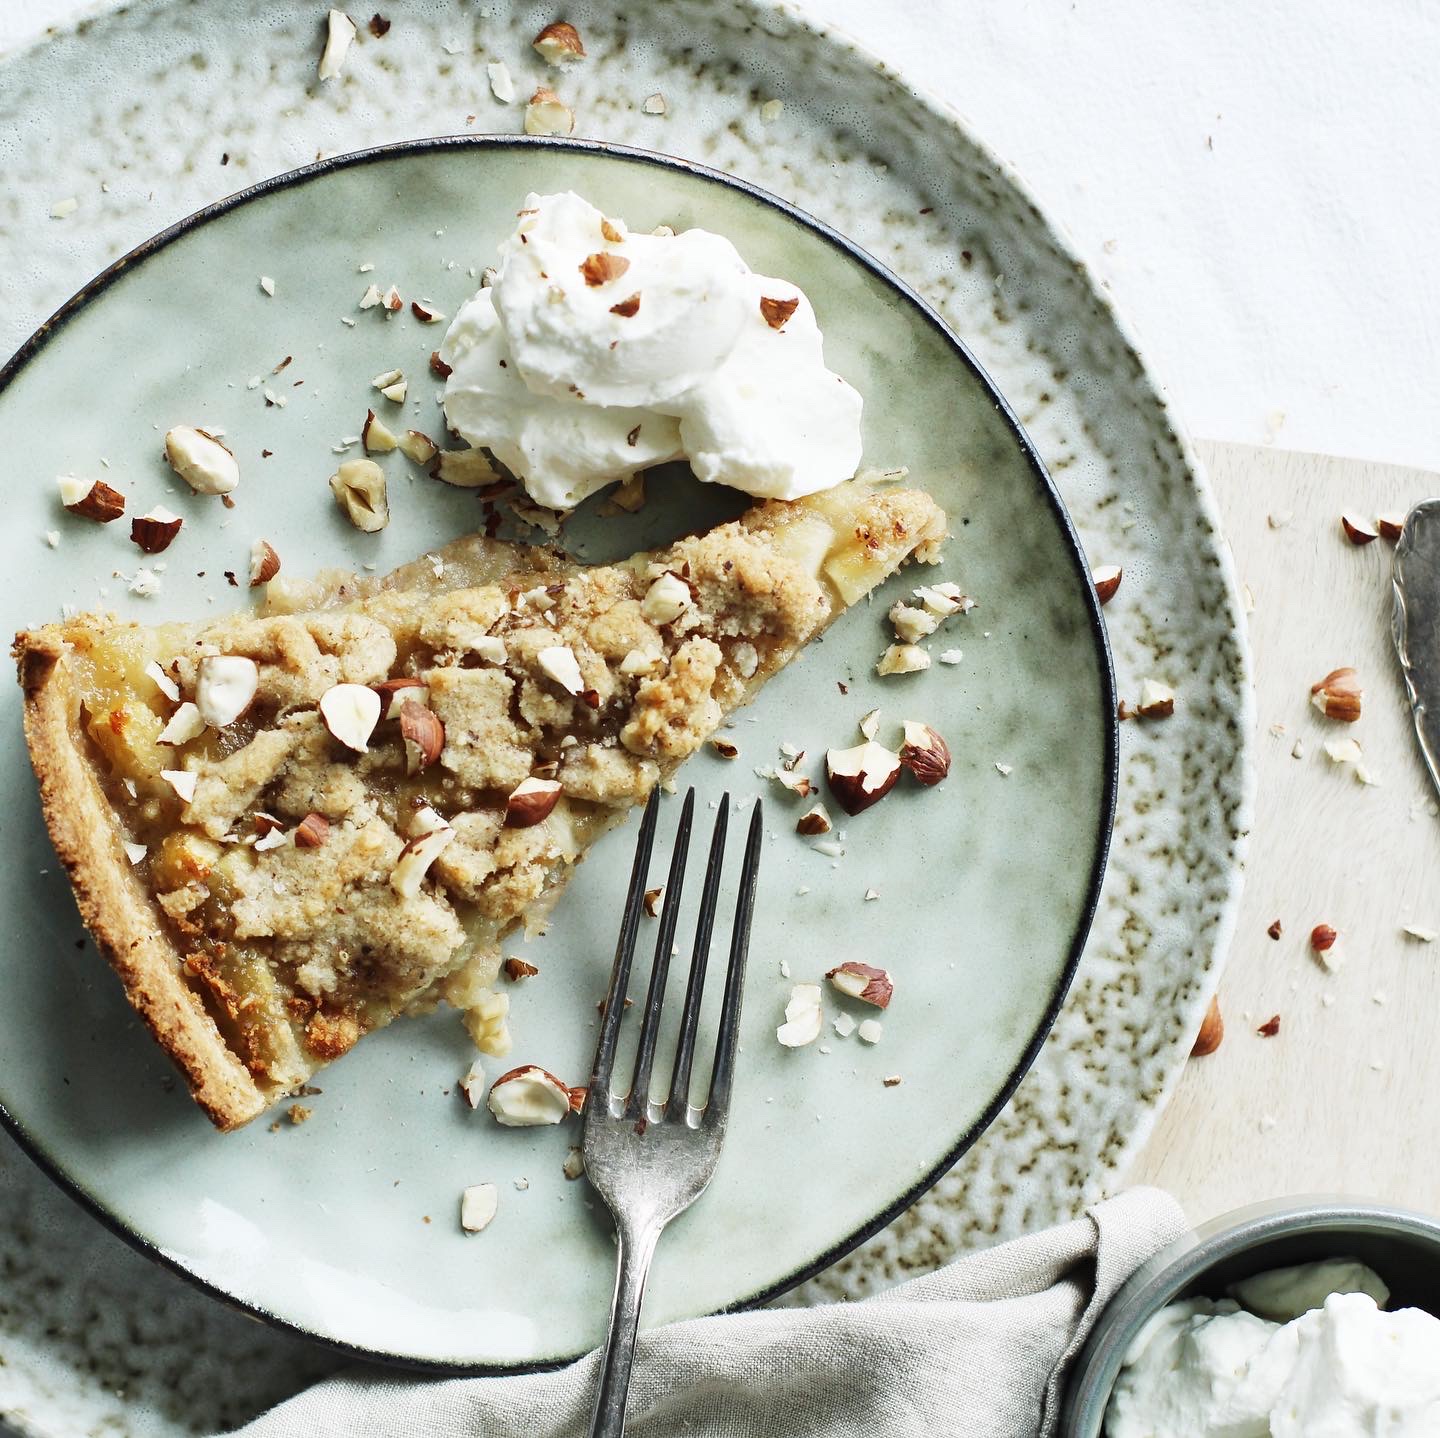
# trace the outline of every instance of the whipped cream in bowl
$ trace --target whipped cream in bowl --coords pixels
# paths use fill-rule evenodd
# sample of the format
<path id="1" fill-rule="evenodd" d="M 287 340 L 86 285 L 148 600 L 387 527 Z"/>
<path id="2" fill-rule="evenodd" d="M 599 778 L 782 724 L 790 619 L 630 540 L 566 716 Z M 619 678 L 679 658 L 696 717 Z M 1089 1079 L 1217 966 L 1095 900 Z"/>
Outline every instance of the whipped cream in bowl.
<path id="1" fill-rule="evenodd" d="M 1203 1225 L 1142 1266 L 1107 1303 L 1070 1373 L 1059 1430 L 1061 1438 L 1423 1438 L 1440 1434 L 1440 1221 L 1399 1210 L 1338 1200 L 1316 1201 L 1306 1206 L 1260 1204 Z"/>
<path id="2" fill-rule="evenodd" d="M 729 240 L 701 229 L 638 233 L 574 193 L 527 196 L 513 232 L 502 242 L 492 278 L 456 313 L 438 353 L 449 368 L 443 403 L 449 426 L 471 445 L 488 450 L 542 507 L 567 511 L 597 491 L 665 461 L 686 459 L 697 478 L 765 498 L 796 499 L 852 478 L 861 458 L 861 397 L 848 382 L 825 367 L 821 329 L 809 299 L 792 283 L 752 272 Z"/>

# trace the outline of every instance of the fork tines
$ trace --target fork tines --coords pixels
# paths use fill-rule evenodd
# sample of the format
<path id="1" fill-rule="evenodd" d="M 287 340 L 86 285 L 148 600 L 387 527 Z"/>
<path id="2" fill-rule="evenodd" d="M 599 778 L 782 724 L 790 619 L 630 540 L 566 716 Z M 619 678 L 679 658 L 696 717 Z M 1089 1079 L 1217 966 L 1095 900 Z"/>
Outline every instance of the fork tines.
<path id="1" fill-rule="evenodd" d="M 605 1112 L 639 1122 L 650 1118 L 649 1094 L 682 895 L 689 842 L 694 821 L 695 790 L 688 790 L 681 811 L 667 879 L 632 1080 L 622 1093 L 611 1095 L 611 1079 L 658 820 L 659 788 L 650 795 L 642 823 L 590 1081 L 590 1107 L 603 1103 Z M 691 1123 L 690 1085 L 697 1031 L 723 867 L 730 801 L 728 793 L 720 801 L 708 857 L 673 1070 L 665 1101 L 658 1106 L 667 1118 Z M 703 1106 L 704 1120 L 723 1119 L 730 1092 L 761 842 L 762 806 L 758 797 L 753 807 L 737 901 L 709 1095 Z"/>

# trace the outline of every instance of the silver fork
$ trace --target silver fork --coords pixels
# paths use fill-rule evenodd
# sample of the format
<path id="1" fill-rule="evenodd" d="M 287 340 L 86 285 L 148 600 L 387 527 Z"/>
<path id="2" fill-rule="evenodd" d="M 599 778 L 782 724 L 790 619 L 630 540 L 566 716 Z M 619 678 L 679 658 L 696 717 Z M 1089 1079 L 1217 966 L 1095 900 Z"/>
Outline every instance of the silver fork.
<path id="1" fill-rule="evenodd" d="M 591 1438 L 616 1438 L 624 1432 L 626 1400 L 646 1279 L 660 1232 L 704 1192 L 715 1170 L 726 1126 L 761 842 L 762 808 L 758 797 L 753 806 L 737 902 L 711 1082 L 702 1107 L 689 1103 L 692 1062 L 723 863 L 730 795 L 720 805 L 709 854 L 671 1082 L 662 1101 L 652 1103 L 649 1094 L 694 811 L 694 789 L 684 800 L 670 865 L 632 1080 L 626 1091 L 613 1093 L 611 1079 L 658 816 L 658 791 L 652 791 L 642 823 L 585 1108 L 583 1151 L 586 1174 L 613 1214 L 618 1239 L 617 1270 L 610 1321 L 590 1428 Z"/>

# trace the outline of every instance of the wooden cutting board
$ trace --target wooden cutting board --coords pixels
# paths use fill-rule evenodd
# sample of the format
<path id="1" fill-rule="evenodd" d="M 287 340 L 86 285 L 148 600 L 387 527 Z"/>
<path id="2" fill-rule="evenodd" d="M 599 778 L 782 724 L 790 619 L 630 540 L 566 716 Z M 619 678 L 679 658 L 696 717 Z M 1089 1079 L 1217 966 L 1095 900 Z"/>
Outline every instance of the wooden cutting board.
<path id="1" fill-rule="evenodd" d="M 1256 1199 L 1321 1192 L 1373 1197 L 1440 1213 L 1440 939 L 1428 943 L 1403 934 L 1406 923 L 1440 932 L 1440 804 L 1420 760 L 1390 636 L 1392 548 L 1382 540 L 1357 549 L 1341 533 L 1340 514 L 1402 512 L 1422 498 L 1440 494 L 1440 475 L 1392 466 L 1231 444 L 1201 444 L 1242 583 L 1254 598 L 1249 620 L 1256 699 L 1257 796 L 1244 896 L 1219 999 L 1227 1031 L 1215 1055 L 1191 1060 L 1129 1178 L 1169 1188 L 1196 1223 Z M 1326 720 L 1309 705 L 1309 686 L 1341 664 L 1357 668 L 1365 687 L 1362 717 L 1350 726 Z M 1357 738 L 1378 785 L 1369 788 L 1324 754 L 1324 739 Z M 1323 922 L 1338 930 L 1342 969 L 1330 975 L 1309 948 L 1310 930 Z M 1256 1033 L 1275 1014 L 1281 1022 L 1273 1038 Z M 1266 930 L 1278 918 L 1283 934 L 1273 941 Z M 1118 601 L 1142 602 L 1122 588 Z"/>

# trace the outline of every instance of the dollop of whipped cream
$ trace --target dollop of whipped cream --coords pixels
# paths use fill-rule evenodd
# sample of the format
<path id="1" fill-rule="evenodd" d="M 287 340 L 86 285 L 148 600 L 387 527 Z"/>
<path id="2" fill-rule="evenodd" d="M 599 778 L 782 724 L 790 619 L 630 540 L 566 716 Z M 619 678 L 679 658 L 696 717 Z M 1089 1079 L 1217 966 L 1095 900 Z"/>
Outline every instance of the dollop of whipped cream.
<path id="1" fill-rule="evenodd" d="M 1344 1261 L 1272 1271 L 1235 1286 L 1233 1293 L 1253 1296 L 1275 1317 L 1262 1317 L 1232 1300 L 1187 1299 L 1168 1304 L 1145 1325 L 1128 1350 L 1105 1417 L 1107 1438 L 1390 1438 L 1423 1438 L 1440 1433 L 1440 1319 L 1414 1308 L 1385 1313 L 1377 1304 L 1389 1298 L 1384 1282 L 1365 1265 Z"/>
<path id="2" fill-rule="evenodd" d="M 527 196 L 514 232 L 502 243 L 493 279 L 458 310 L 438 353 L 450 370 L 443 399 L 448 423 L 472 446 L 488 448 L 541 506 L 567 510 L 606 485 L 663 461 L 686 458 L 697 477 L 767 498 L 798 499 L 853 476 L 861 458 L 861 396 L 824 365 L 821 331 L 809 301 L 793 283 L 753 274 L 729 240 L 700 229 L 660 235 L 634 233 L 574 193 Z"/>

